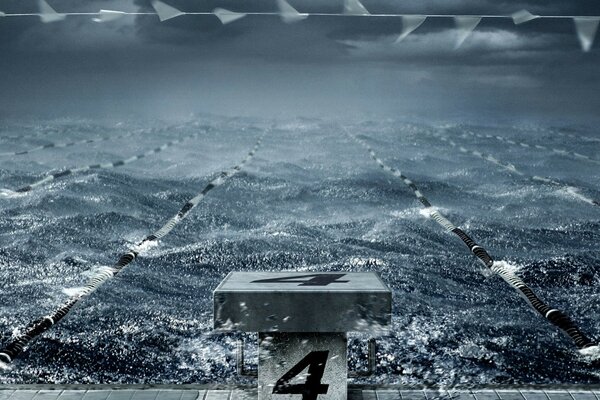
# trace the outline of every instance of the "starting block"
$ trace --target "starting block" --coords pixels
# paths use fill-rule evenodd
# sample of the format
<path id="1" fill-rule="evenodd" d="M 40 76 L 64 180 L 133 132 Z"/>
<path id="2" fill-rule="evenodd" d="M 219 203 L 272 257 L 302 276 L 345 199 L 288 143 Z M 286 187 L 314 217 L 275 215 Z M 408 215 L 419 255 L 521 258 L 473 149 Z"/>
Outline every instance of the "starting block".
<path id="1" fill-rule="evenodd" d="M 214 326 L 215 330 L 254 332 L 259 332 L 258 400 L 347 400 L 347 332 L 364 331 L 380 334 L 388 328 L 391 318 L 391 291 L 375 273 L 337 272 L 312 273 L 298 272 L 231 272 L 214 291 Z"/>

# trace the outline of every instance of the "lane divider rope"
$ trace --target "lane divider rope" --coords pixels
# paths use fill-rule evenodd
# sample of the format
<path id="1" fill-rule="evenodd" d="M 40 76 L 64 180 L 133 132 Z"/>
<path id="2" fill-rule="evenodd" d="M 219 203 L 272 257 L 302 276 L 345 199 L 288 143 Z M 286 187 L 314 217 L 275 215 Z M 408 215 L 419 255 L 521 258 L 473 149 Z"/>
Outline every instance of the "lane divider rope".
<path id="1" fill-rule="evenodd" d="M 96 138 L 79 140 L 78 141 L 66 142 L 50 143 L 25 150 L 21 151 L 9 152 L 0 153 L 0 156 L 14 156 L 23 155 L 47 149 L 56 148 L 63 148 L 70 147 L 82 144 L 88 144 L 111 140 L 112 139 L 119 139 L 128 137 L 133 135 L 133 132 L 129 132 L 127 133 L 115 136 L 105 136 Z"/>
<path id="2" fill-rule="evenodd" d="M 195 138 L 201 133 L 196 133 L 174 140 L 170 141 L 160 146 L 141 154 L 136 155 L 126 159 L 102 164 L 98 163 L 85 166 L 72 168 L 51 174 L 42 179 L 30 184 L 17 189 L 13 192 L 20 193 L 26 193 L 42 185 L 60 178 L 82 172 L 100 169 L 111 169 L 126 165 L 141 159 L 158 153 L 170 147 L 181 143 L 186 140 Z"/>
<path id="3" fill-rule="evenodd" d="M 417 199 L 424 207 L 430 217 L 447 231 L 458 236 L 461 240 L 478 259 L 484 265 L 499 276 L 519 293 L 528 303 L 537 312 L 568 335 L 579 349 L 597 349 L 598 345 L 585 335 L 565 313 L 546 304 L 527 286 L 525 282 L 506 266 L 504 261 L 495 261 L 486 250 L 463 231 L 452 223 L 435 208 L 431 204 L 414 183 L 400 171 L 385 164 L 365 141 L 346 130 L 347 135 L 366 149 L 374 161 L 385 171 L 401 179 L 413 192 Z"/>
<path id="4" fill-rule="evenodd" d="M 475 137 L 483 139 L 493 139 L 516 146 L 520 146 L 524 148 L 533 148 L 541 150 L 550 151 L 556 154 L 564 156 L 569 156 L 573 157 L 577 159 L 583 160 L 597 164 L 600 164 L 600 160 L 595 159 L 589 156 L 572 151 L 567 150 L 563 149 L 550 147 L 543 145 L 537 144 L 535 145 L 520 141 L 517 141 L 510 139 L 497 135 L 485 134 L 481 134 L 470 131 L 465 131 L 464 133 L 469 135 Z"/>
<path id="5" fill-rule="evenodd" d="M 470 150 L 448 138 L 439 134 L 430 132 L 425 134 L 440 140 L 458 149 L 462 153 L 469 154 L 494 164 L 502 169 L 527 179 L 563 188 L 567 190 L 571 195 L 580 200 L 591 205 L 600 206 L 600 200 L 593 199 L 581 193 L 581 188 L 566 184 L 553 179 L 536 175 L 528 175 L 516 168 L 514 165 L 500 161 L 495 157 L 489 154 L 485 154 L 476 150 Z"/>
<path id="6" fill-rule="evenodd" d="M 11 140 L 39 138 L 39 137 L 48 135 L 52 133 L 57 133 L 57 131 L 52 129 L 52 130 L 48 129 L 47 130 L 33 134 L 27 135 L 8 135 L 0 136 L 0 140 Z"/>
<path id="7" fill-rule="evenodd" d="M 44 333 L 66 316 L 75 305 L 98 289 L 103 283 L 115 276 L 130 264 L 160 239 L 166 235 L 178 224 L 187 217 L 191 210 L 196 207 L 209 191 L 222 185 L 227 180 L 238 173 L 254 156 L 261 145 L 264 133 L 257 141 L 252 149 L 241 162 L 229 170 L 221 173 L 218 177 L 209 182 L 198 194 L 186 202 L 180 210 L 161 227 L 156 231 L 145 238 L 119 257 L 118 261 L 111 267 L 102 268 L 88 281 L 84 287 L 69 297 L 67 301 L 50 314 L 34 321 L 25 328 L 24 332 L 19 335 L 8 345 L 0 351 L 0 366 L 6 368 L 24 349 L 34 338 Z"/>
<path id="8" fill-rule="evenodd" d="M 595 142 L 600 142 L 600 138 L 597 138 L 588 136 L 572 134 L 567 133 L 558 131 L 557 130 L 553 130 L 552 132 L 557 135 L 570 138 L 579 140 L 583 140 Z"/>

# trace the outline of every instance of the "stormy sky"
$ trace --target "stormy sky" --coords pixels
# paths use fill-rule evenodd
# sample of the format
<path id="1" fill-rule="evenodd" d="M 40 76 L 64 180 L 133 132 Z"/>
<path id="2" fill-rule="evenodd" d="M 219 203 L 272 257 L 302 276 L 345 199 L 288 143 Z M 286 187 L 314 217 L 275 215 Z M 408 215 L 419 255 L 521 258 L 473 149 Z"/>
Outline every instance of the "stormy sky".
<path id="1" fill-rule="evenodd" d="M 185 118 L 191 113 L 209 112 L 230 115 L 273 117 L 315 116 L 329 118 L 415 117 L 434 120 L 459 119 L 506 122 L 536 120 L 585 122 L 596 121 L 600 102 L 600 46 L 597 42 L 589 53 L 582 52 L 571 20 L 537 20 L 515 27 L 511 20 L 484 20 L 458 51 L 453 49 L 457 34 L 451 19 L 430 19 L 401 43 L 393 44 L 402 27 L 399 19 L 312 17 L 295 24 L 285 24 L 276 17 L 250 16 L 223 27 L 215 16 L 183 16 L 161 23 L 156 16 L 130 16 L 103 24 L 92 22 L 90 17 L 71 17 L 59 22 L 43 25 L 37 17 L 0 18 L 0 118 L 44 118 L 78 116 L 93 118 Z M 600 15 L 598 0 L 543 1 L 453 0 L 363 0 L 363 4 L 373 13 L 509 14 L 525 8 L 536 14 Z M 275 0 L 166 0 L 170 4 L 184 11 L 210 11 L 217 6 L 237 11 L 276 11 Z M 97 11 L 102 8 L 129 11 L 152 11 L 148 0 L 48 0 L 58 12 Z M 342 7 L 342 0 L 289 0 L 300 12 L 339 12 Z M 37 12 L 36 0 L 0 0 L 0 10 L 6 13 Z"/>

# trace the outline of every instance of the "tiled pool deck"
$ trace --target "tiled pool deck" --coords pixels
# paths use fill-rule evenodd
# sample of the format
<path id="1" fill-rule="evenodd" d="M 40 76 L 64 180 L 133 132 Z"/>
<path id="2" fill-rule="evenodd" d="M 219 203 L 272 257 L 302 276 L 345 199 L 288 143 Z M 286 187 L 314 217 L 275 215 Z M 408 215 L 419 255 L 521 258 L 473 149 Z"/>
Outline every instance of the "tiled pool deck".
<path id="1" fill-rule="evenodd" d="M 256 399 L 257 395 L 256 389 L 239 387 L 233 388 L 208 388 L 190 386 L 184 387 L 155 385 L 146 387 L 121 385 L 94 386 L 76 385 L 56 385 L 0 386 L 0 400 L 238 400 Z M 348 400 L 452 400 L 600 400 L 600 386 L 588 387 L 572 387 L 545 389 L 526 388 L 520 389 L 479 389 L 433 390 L 429 389 L 419 390 L 396 387 L 349 387 Z"/>

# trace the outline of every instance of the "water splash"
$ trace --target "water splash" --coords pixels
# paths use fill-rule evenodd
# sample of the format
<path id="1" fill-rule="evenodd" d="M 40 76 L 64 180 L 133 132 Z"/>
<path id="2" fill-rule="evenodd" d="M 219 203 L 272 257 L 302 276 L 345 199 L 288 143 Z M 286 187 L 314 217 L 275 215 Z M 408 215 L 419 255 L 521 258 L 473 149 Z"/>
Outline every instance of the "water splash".
<path id="1" fill-rule="evenodd" d="M 501 270 L 506 271 L 512 275 L 519 276 L 519 272 L 521 271 L 521 265 L 515 265 L 503 260 L 495 260 L 492 269 L 482 266 L 478 271 L 487 279 L 491 278 L 497 275 L 495 269 Z"/>
<path id="2" fill-rule="evenodd" d="M 580 349 L 579 352 L 583 357 L 585 361 L 590 362 L 595 362 L 600 361 L 600 345 L 595 345 L 582 349 Z"/>
<path id="3" fill-rule="evenodd" d="M 70 288 L 63 288 L 62 291 L 65 294 L 70 297 L 79 296 L 83 293 L 84 287 L 74 287 Z"/>
<path id="4" fill-rule="evenodd" d="M 6 371 L 10 369 L 12 369 L 11 368 L 10 364 L 8 364 L 2 361 L 0 361 L 0 371 Z"/>
<path id="5" fill-rule="evenodd" d="M 595 205 L 594 200 L 580 193 L 578 189 L 570 186 L 565 188 L 564 192 L 571 197 L 573 197 L 592 205 Z"/>
<path id="6" fill-rule="evenodd" d="M 510 273 L 518 276 L 521 269 L 521 266 L 519 265 L 512 264 L 507 261 L 503 260 L 499 260 L 494 261 L 494 266 L 496 266 Z"/>
<path id="7" fill-rule="evenodd" d="M 1 189 L 0 190 L 0 198 L 12 198 L 21 197 L 25 196 L 25 193 L 22 193 L 16 192 L 12 190 L 4 188 L 3 188 Z"/>
<path id="8" fill-rule="evenodd" d="M 143 241 L 135 246 L 131 249 L 139 253 L 146 252 L 153 248 L 158 246 L 158 241 Z"/>

